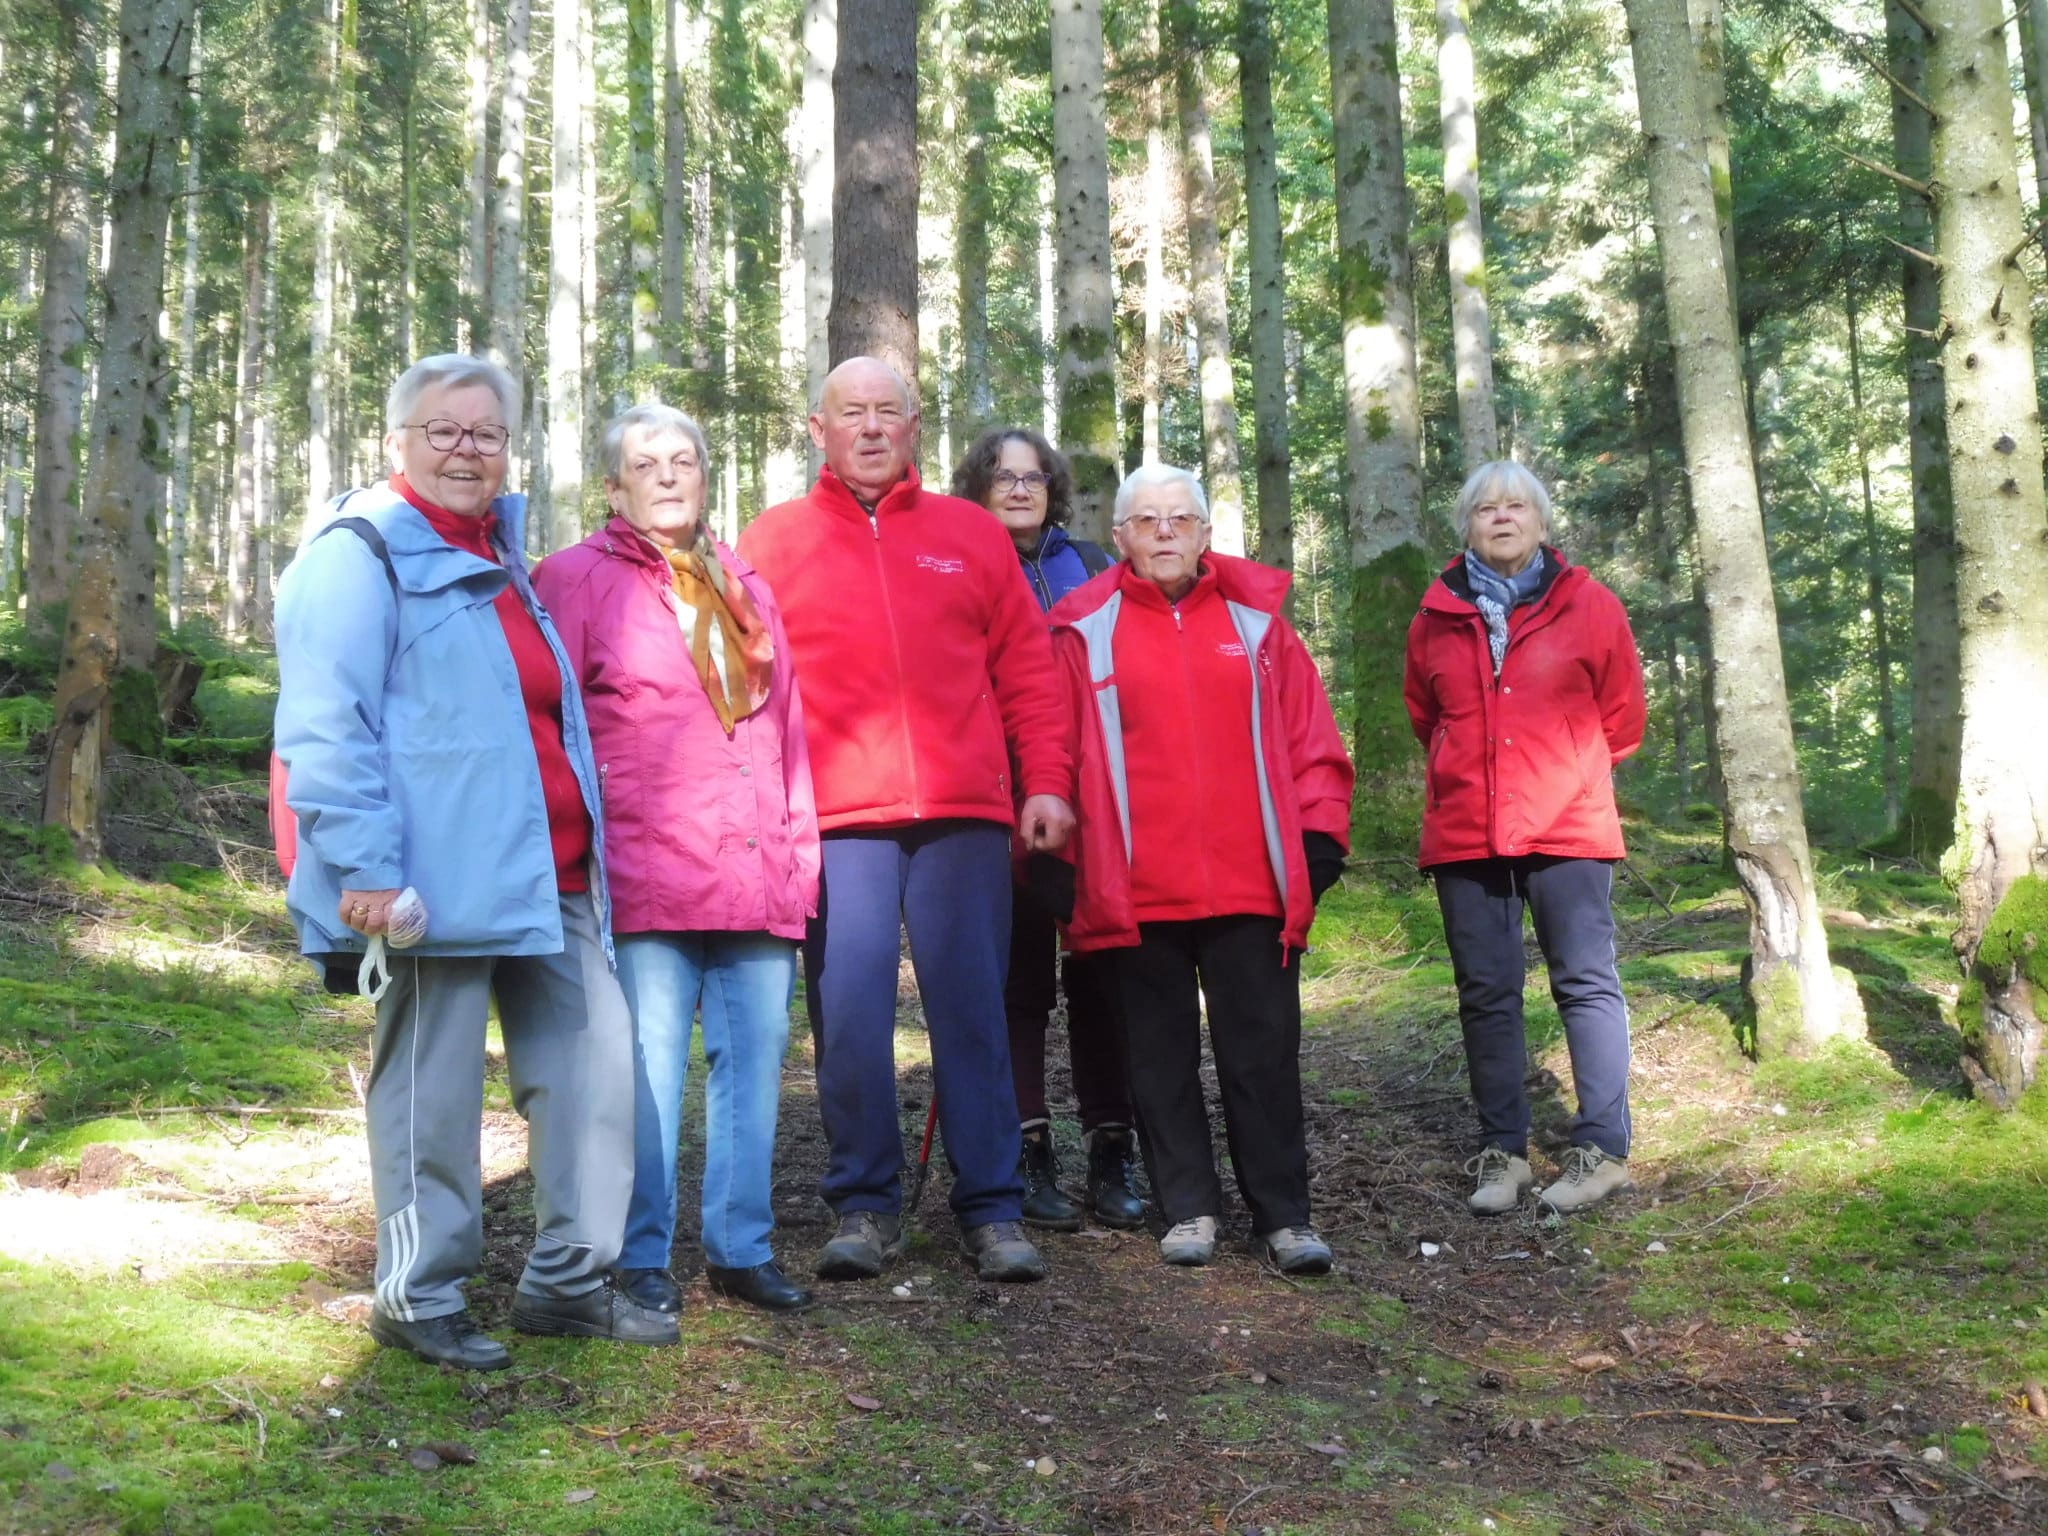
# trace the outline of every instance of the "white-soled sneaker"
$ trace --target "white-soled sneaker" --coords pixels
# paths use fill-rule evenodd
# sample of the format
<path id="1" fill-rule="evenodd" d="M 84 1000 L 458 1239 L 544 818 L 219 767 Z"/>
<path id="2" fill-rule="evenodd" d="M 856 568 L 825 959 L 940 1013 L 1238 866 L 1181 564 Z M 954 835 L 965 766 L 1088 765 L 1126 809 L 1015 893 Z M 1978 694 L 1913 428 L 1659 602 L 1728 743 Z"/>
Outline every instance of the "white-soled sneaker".
<path id="1" fill-rule="evenodd" d="M 1466 1174 L 1475 1178 L 1476 1186 L 1467 1203 L 1473 1214 L 1498 1215 L 1513 1210 L 1536 1181 L 1526 1157 L 1513 1155 L 1498 1146 L 1488 1146 L 1463 1166 Z"/>
<path id="2" fill-rule="evenodd" d="M 1161 1238 L 1159 1243 L 1161 1259 L 1166 1264 L 1180 1266 L 1204 1266 L 1212 1262 L 1216 1250 L 1219 1224 L 1216 1216 L 1204 1215 L 1174 1224 Z"/>
<path id="3" fill-rule="evenodd" d="M 1562 1160 L 1560 1178 L 1539 1191 L 1537 1197 L 1541 1203 L 1562 1214 L 1572 1213 L 1589 1207 L 1617 1192 L 1632 1187 L 1626 1159 L 1614 1158 L 1594 1145 L 1574 1145 L 1567 1150 Z"/>
<path id="4" fill-rule="evenodd" d="M 1329 1273 L 1333 1257 L 1329 1246 L 1310 1226 L 1301 1225 L 1259 1234 L 1255 1242 L 1259 1255 L 1282 1273 L 1289 1275 L 1320 1275 Z"/>

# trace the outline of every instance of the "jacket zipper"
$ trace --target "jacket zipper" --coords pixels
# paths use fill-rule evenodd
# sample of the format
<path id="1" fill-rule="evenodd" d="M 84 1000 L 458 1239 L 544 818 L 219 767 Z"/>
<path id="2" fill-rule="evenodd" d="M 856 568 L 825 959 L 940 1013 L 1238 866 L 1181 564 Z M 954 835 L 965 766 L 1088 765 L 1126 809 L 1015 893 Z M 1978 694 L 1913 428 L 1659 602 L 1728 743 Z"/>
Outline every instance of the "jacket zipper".
<path id="1" fill-rule="evenodd" d="M 908 708 L 901 640 L 893 619 L 893 607 L 885 564 L 880 547 L 879 503 L 870 518 L 879 583 L 883 598 L 885 622 L 890 633 L 896 668 L 899 715 L 909 762 L 912 787 L 912 815 L 915 820 L 922 820 L 921 792 Z"/>

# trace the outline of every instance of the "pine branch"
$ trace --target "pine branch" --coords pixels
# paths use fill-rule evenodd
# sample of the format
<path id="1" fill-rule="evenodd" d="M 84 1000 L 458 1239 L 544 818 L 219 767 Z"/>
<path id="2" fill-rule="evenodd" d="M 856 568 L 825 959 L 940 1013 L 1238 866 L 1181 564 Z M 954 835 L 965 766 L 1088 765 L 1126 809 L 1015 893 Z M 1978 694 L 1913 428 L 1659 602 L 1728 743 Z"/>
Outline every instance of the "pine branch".
<path id="1" fill-rule="evenodd" d="M 1836 151 L 1852 162 L 1895 181 L 1931 203 L 1936 199 L 1933 184 L 1920 181 L 1892 168 L 1870 160 L 1838 146 Z"/>
<path id="2" fill-rule="evenodd" d="M 1917 24 L 1930 41 L 1936 36 L 1936 28 L 1913 0 L 1889 0 L 1894 3 Z"/>
<path id="3" fill-rule="evenodd" d="M 1888 243 L 1905 253 L 1927 264 L 1932 270 L 1940 271 L 1944 264 L 1939 257 L 1886 236 L 1881 236 Z"/>

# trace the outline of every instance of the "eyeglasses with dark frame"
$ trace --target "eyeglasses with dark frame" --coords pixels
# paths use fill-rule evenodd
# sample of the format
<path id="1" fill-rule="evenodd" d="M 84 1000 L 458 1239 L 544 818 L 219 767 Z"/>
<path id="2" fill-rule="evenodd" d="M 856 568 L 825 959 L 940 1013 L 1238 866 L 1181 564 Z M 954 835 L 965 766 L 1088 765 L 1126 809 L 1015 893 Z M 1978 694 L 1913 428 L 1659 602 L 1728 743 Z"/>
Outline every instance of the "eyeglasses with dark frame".
<path id="1" fill-rule="evenodd" d="M 1045 490 L 1049 485 L 1051 476 L 1043 472 L 1033 471 L 1020 474 L 1007 469 L 1000 469 L 995 472 L 992 482 L 996 490 L 1006 492 L 1020 486 L 1029 491 L 1037 492 Z"/>
<path id="2" fill-rule="evenodd" d="M 457 450 L 466 436 L 479 454 L 484 457 L 494 457 L 504 452 L 509 440 L 509 432 L 502 426 L 490 423 L 467 427 L 446 418 L 434 418 L 422 423 L 404 423 L 405 429 L 422 431 L 429 445 L 438 452 L 452 452 Z"/>
<path id="3" fill-rule="evenodd" d="M 1163 531 L 1173 537 L 1183 536 L 1205 521 L 1197 514 L 1185 512 L 1162 516 L 1147 513 L 1133 514 L 1116 525 L 1146 535 Z"/>

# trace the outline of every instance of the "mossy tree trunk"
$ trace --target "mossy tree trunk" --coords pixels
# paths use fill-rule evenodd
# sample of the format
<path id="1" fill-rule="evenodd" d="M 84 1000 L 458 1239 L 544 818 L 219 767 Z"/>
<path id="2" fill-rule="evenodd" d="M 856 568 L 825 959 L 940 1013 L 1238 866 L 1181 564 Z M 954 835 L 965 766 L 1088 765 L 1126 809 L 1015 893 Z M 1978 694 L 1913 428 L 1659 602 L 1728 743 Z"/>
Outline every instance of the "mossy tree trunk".
<path id="1" fill-rule="evenodd" d="M 1284 321 L 1285 279 L 1272 87 L 1272 43 L 1269 0 L 1239 0 L 1240 97 L 1244 139 L 1246 220 L 1250 300 L 1248 339 L 1252 377 L 1257 508 L 1257 556 L 1264 564 L 1290 569 L 1294 558 Z"/>
<path id="2" fill-rule="evenodd" d="M 965 121 L 957 240 L 960 326 L 959 442 L 968 443 L 973 432 L 992 423 L 995 408 L 991 365 L 987 269 L 990 258 L 990 220 L 993 209 L 987 148 L 989 132 L 998 125 L 981 0 L 965 0 L 963 20 L 967 53 L 963 62 Z"/>
<path id="3" fill-rule="evenodd" d="M 1903 253 L 1902 280 L 1910 464 L 1914 507 L 1911 741 L 1901 832 L 1909 853 L 1931 863 L 1947 848 L 1955 823 L 1961 735 L 1956 557 L 1948 455 L 1946 397 L 1941 368 L 1941 303 L 1936 268 L 1923 256 Z M 1899 85 L 1891 91 L 1895 165 L 1909 178 L 1924 185 L 1931 174 L 1932 119 L 1916 97 L 1926 98 L 1926 34 L 1898 0 L 1887 0 L 1886 13 L 1890 69 Z M 1927 254 L 1935 249 L 1935 209 L 1929 196 L 1903 182 L 1897 188 L 1901 244 Z"/>
<path id="4" fill-rule="evenodd" d="M 838 40 L 838 8 L 834 0 L 806 0 L 802 21 L 804 54 L 800 112 L 802 145 L 799 166 L 803 231 L 806 402 L 819 399 L 830 367 L 829 318 L 832 299 L 832 207 L 835 160 L 833 141 L 833 74 L 836 67 Z M 813 444 L 806 447 L 809 477 L 814 479 L 822 465 L 822 454 Z"/>
<path id="5" fill-rule="evenodd" d="M 1444 148 L 1445 232 L 1452 314 L 1460 435 L 1466 472 L 1499 455 L 1478 168 L 1475 72 L 1467 19 L 1468 0 L 1436 0 L 1439 35 L 1440 121 Z"/>
<path id="6" fill-rule="evenodd" d="M 546 420 L 549 440 L 558 446 L 548 457 L 547 518 L 540 537 L 543 550 L 559 550 L 574 542 L 581 532 L 583 489 L 583 322 L 586 297 L 582 289 L 582 253 L 586 232 L 582 193 L 583 116 L 593 108 L 583 95 L 581 5 L 572 0 L 557 0 L 551 54 L 551 188 L 546 330 L 547 360 Z M 678 275 L 676 324 L 680 326 L 680 279 Z M 676 249 L 673 262 L 679 273 L 681 250 Z M 682 187 L 679 163 L 674 186 Z"/>
<path id="7" fill-rule="evenodd" d="M 833 81 L 834 115 L 833 286 L 828 326 L 831 365 L 865 354 L 886 360 L 917 390 L 919 360 L 917 241 L 919 170 L 917 155 L 917 8 L 915 0 L 841 0 Z"/>
<path id="8" fill-rule="evenodd" d="M 1921 6 L 1931 23 L 1927 96 L 1935 111 L 1932 170 L 1941 198 L 1938 243 L 1950 462 L 1958 556 L 1962 729 L 1956 837 L 1943 863 L 1961 908 L 1956 945 L 1969 973 L 1958 1007 L 1965 1043 L 1965 1069 L 1981 1098 L 2008 1108 L 2038 1080 L 2043 1038 L 2041 994 L 2048 986 L 2048 759 L 2039 746 L 2040 721 L 2048 714 L 2048 552 L 2031 315 L 2031 286 L 2018 258 L 2028 244 L 2017 188 L 2006 53 L 1999 0 L 1943 0 Z"/>
<path id="9" fill-rule="evenodd" d="M 635 370 L 642 370 L 657 360 L 660 305 L 660 229 L 655 72 L 655 0 L 626 0 L 626 84 L 628 128 L 628 232 L 633 288 L 631 304 L 631 344 Z"/>
<path id="10" fill-rule="evenodd" d="M 1074 477 L 1072 531 L 1081 538 L 1107 542 L 1112 500 L 1119 476 L 1113 336 L 1112 265 L 1104 87 L 1104 50 L 1101 0 L 1053 0 L 1051 11 L 1051 63 L 1053 98 L 1053 175 L 1056 218 L 1055 265 L 1059 446 L 1069 459 Z"/>
<path id="11" fill-rule="evenodd" d="M 1806 833 L 1775 606 L 1745 411 L 1744 391 L 1721 241 L 1697 238 L 1717 223 L 1715 188 L 1704 144 L 1697 58 L 1690 41 L 1684 0 L 1626 0 L 1638 100 L 1649 159 L 1649 179 L 1714 659 L 1716 706 L 1712 714 L 1727 795 L 1726 841 L 1750 910 L 1750 958 L 1745 974 L 1759 1051 L 1780 1051 L 1833 1036 L 1846 1027 L 1827 953 Z"/>
<path id="12" fill-rule="evenodd" d="M 168 225 L 190 52 L 195 0 L 124 0 L 121 15 L 115 163 L 108 191 L 114 234 L 105 283 L 104 343 L 91 434 L 91 455 L 56 692 L 44 791 L 43 822 L 66 829 L 80 858 L 96 862 L 102 852 L 104 766 L 122 699 L 141 691 L 146 713 L 154 723 L 154 680 L 147 671 L 133 674 L 147 683 L 140 691 L 122 673 L 122 568 L 134 555 L 135 506 L 155 487 L 149 382 L 162 371 L 158 325 L 161 311 Z"/>
<path id="13" fill-rule="evenodd" d="M 1355 756 L 1362 804 L 1385 807 L 1389 825 L 1370 832 L 1403 839 L 1416 813 L 1421 771 L 1401 699 L 1403 639 L 1431 570 L 1422 532 L 1420 422 L 1396 28 L 1392 0 L 1329 0 L 1328 11 L 1346 408 L 1347 507 L 1353 584 L 1350 641 Z"/>

